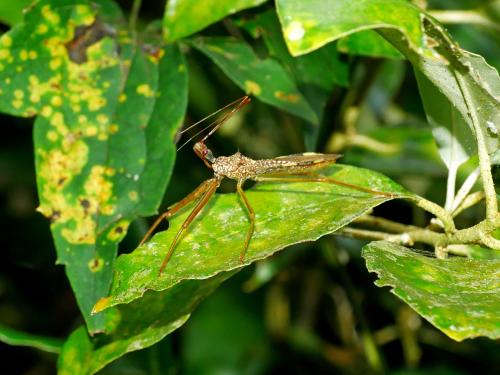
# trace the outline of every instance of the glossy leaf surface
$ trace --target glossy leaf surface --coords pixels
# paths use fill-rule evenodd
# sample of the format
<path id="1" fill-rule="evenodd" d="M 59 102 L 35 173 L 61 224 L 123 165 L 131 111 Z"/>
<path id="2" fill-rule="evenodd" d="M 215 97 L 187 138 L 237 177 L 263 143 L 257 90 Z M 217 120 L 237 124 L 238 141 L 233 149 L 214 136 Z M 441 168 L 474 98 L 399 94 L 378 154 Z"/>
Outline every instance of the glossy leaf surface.
<path id="1" fill-rule="evenodd" d="M 259 5 L 267 0 L 205 0 L 202 2 L 195 0 L 180 0 L 178 1 L 168 1 L 166 7 L 165 14 L 163 19 L 164 35 L 167 41 L 171 42 L 183 37 L 188 36 L 204 28 L 209 25 L 218 21 L 231 14 L 233 14 L 241 10 Z"/>
<path id="2" fill-rule="evenodd" d="M 99 311 L 111 306 L 130 302 L 140 297 L 149 289 L 160 291 L 173 287 L 182 280 L 198 280 L 202 283 L 221 272 L 234 270 L 242 267 L 238 260 L 249 224 L 246 212 L 236 194 L 219 194 L 212 199 L 182 238 L 163 274 L 158 278 L 158 270 L 172 240 L 183 221 L 189 213 L 189 209 L 170 220 L 170 229 L 157 234 L 148 242 L 130 254 L 120 256 L 116 264 L 116 272 L 111 295 L 98 303 L 94 310 Z M 245 265 L 267 257 L 289 245 L 306 241 L 311 241 L 334 231 L 347 224 L 359 216 L 390 198 L 328 183 L 306 182 L 290 183 L 261 183 L 247 191 L 247 196 L 256 214 L 255 231 L 245 258 Z M 344 165 L 337 165 L 325 171 L 325 175 L 352 184 L 395 194 L 395 197 L 405 197 L 410 194 L 388 178 L 371 171 Z"/>

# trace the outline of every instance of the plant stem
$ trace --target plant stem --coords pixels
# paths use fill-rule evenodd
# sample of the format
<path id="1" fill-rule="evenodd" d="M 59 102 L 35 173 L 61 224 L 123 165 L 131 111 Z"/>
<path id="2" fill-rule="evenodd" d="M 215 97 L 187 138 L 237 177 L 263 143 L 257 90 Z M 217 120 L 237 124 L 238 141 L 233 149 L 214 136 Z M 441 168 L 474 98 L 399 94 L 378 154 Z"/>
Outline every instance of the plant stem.
<path id="1" fill-rule="evenodd" d="M 475 106 L 471 105 L 472 101 L 470 94 L 464 81 L 460 73 L 456 71 L 455 75 L 459 87 L 462 93 L 466 107 L 474 129 L 478 148 L 479 164 L 480 172 L 483 184 L 483 188 L 485 193 L 486 209 L 486 218 L 492 220 L 498 217 L 498 204 L 491 171 L 491 163 L 484 137 L 483 130 L 480 125 Z"/>
<path id="2" fill-rule="evenodd" d="M 449 168 L 448 173 L 446 193 L 445 205 L 444 207 L 446 211 L 450 212 L 454 211 L 452 209 L 454 201 L 455 195 L 455 190 L 457 171 L 458 167 L 456 163 L 452 163 Z"/>
<path id="3" fill-rule="evenodd" d="M 468 195 L 470 191 L 473 187 L 477 180 L 480 175 L 480 169 L 476 168 L 466 179 L 455 196 L 452 209 L 455 217 L 456 215 L 455 213 L 459 207 L 462 206 L 462 203 Z"/>
<path id="4" fill-rule="evenodd" d="M 454 218 L 455 217 L 458 216 L 461 212 L 472 206 L 473 206 L 483 200 L 485 196 L 483 191 L 478 191 L 469 195 L 464 199 L 462 201 L 460 205 L 454 210 L 452 214 Z"/>
<path id="5" fill-rule="evenodd" d="M 133 2 L 131 11 L 129 19 L 129 27 L 131 31 L 135 34 L 136 33 L 137 21 L 139 13 L 141 6 L 142 0 L 134 0 Z"/>
<path id="6" fill-rule="evenodd" d="M 435 203 L 424 198 L 416 195 L 409 198 L 409 199 L 415 201 L 416 205 L 429 212 L 436 216 L 443 224 L 444 228 L 447 233 L 455 233 L 456 229 L 453 219 L 450 214 L 443 208 Z"/>
<path id="7" fill-rule="evenodd" d="M 432 10 L 428 12 L 439 21 L 446 24 L 474 24 L 483 26 L 491 28 L 496 30 L 500 30 L 500 26 L 476 10 Z"/>
<path id="8" fill-rule="evenodd" d="M 389 232 L 398 233 L 402 233 L 412 229 L 419 229 L 418 227 L 414 226 L 407 225 L 396 222 L 383 218 L 370 215 L 364 215 L 355 220 L 355 223 L 366 224 L 379 228 L 383 229 Z"/>
<path id="9" fill-rule="evenodd" d="M 411 246 L 416 242 L 423 243 L 434 246 L 437 249 L 441 249 L 446 250 L 447 245 L 458 245 L 480 243 L 488 247 L 496 250 L 500 250 L 500 240 L 493 237 L 490 233 L 500 227 L 500 216 L 493 220 L 484 220 L 472 227 L 456 231 L 453 233 L 440 233 L 427 229 L 398 223 L 385 219 L 366 215 L 356 220 L 356 223 L 368 224 L 377 227 L 393 232 L 398 232 L 395 234 L 379 231 L 348 227 L 342 228 L 338 233 L 356 238 L 370 240 L 383 240 Z"/>

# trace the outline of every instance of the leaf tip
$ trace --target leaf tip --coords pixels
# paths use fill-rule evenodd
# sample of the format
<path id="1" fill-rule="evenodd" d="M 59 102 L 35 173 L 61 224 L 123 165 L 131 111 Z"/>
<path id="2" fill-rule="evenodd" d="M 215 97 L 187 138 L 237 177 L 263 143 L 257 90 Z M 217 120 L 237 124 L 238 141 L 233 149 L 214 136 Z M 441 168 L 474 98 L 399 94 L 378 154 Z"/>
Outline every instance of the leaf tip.
<path id="1" fill-rule="evenodd" d="M 109 297 L 103 297 L 105 298 L 101 298 L 94 306 L 91 312 L 91 315 L 94 315 L 108 308 L 110 305 L 111 298 Z"/>

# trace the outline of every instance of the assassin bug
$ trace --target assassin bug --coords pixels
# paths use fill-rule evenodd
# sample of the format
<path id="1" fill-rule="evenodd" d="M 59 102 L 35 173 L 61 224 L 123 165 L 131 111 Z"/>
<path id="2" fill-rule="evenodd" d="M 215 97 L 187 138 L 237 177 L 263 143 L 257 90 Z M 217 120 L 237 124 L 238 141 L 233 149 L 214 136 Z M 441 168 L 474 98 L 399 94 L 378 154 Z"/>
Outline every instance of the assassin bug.
<path id="1" fill-rule="evenodd" d="M 226 114 L 197 133 L 195 137 L 207 129 L 214 126 L 202 139 L 194 144 L 193 149 L 195 153 L 214 173 L 213 177 L 201 183 L 195 190 L 161 214 L 149 229 L 139 245 L 143 244 L 151 235 L 162 220 L 170 218 L 189 203 L 196 201 L 195 206 L 176 234 L 160 267 L 159 274 L 160 276 L 171 257 L 178 242 L 183 234 L 196 217 L 212 198 L 224 178 L 228 178 L 236 181 L 236 189 L 247 211 L 249 218 L 249 226 L 239 258 L 242 264 L 254 231 L 255 221 L 255 213 L 243 189 L 243 185 L 246 180 L 260 181 L 303 182 L 324 182 L 331 183 L 361 191 L 384 196 L 393 197 L 392 194 L 377 191 L 343 182 L 314 173 L 316 170 L 324 168 L 334 163 L 342 155 L 332 154 L 310 153 L 296 154 L 268 159 L 255 160 L 247 157 L 238 152 L 230 156 L 215 157 L 213 153 L 205 144 L 206 140 L 214 133 L 235 113 L 251 101 L 248 95 L 236 101 L 231 103 L 187 128 L 183 133 L 223 110 L 233 106 Z M 179 149 L 185 146 L 192 138 L 180 146 Z"/>

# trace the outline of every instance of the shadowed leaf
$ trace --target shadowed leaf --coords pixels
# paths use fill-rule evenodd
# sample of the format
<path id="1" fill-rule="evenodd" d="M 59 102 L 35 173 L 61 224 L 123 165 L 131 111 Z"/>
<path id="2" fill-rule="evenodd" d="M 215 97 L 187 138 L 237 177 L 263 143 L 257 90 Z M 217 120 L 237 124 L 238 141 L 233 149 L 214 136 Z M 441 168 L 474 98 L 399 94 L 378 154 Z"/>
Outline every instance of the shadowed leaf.
<path id="1" fill-rule="evenodd" d="M 500 260 L 476 260 L 458 257 L 447 259 L 440 259 L 425 256 L 402 246 L 390 242 L 378 241 L 366 245 L 362 251 L 369 271 L 376 272 L 379 279 L 375 282 L 379 286 L 390 286 L 392 292 L 406 302 L 421 315 L 449 336 L 458 341 L 479 336 L 486 336 L 493 339 L 500 338 L 500 323 L 497 315 L 500 310 Z"/>
<path id="2" fill-rule="evenodd" d="M 300 117 L 312 123 L 318 123 L 318 118 L 297 87 L 292 77 L 275 59 L 260 59 L 247 43 L 232 38 L 224 37 L 214 38 L 196 38 L 191 44 L 210 58 L 239 86 L 248 94 L 254 95 L 264 102 Z"/>

